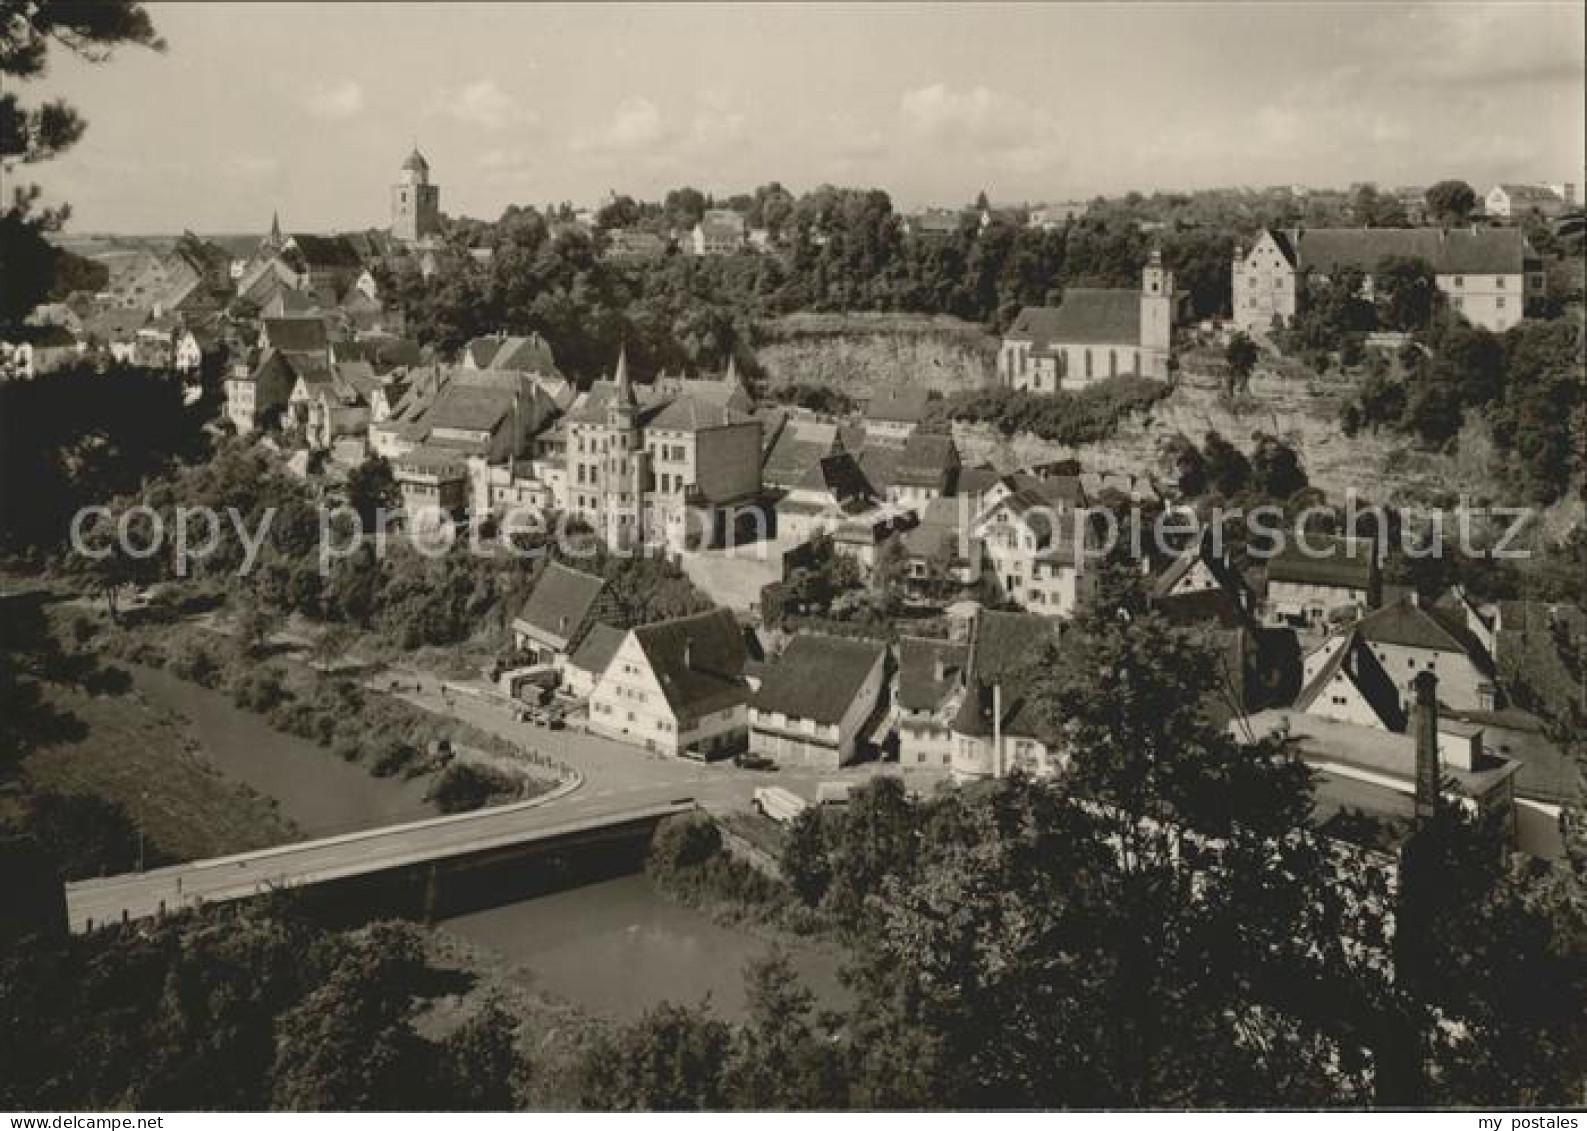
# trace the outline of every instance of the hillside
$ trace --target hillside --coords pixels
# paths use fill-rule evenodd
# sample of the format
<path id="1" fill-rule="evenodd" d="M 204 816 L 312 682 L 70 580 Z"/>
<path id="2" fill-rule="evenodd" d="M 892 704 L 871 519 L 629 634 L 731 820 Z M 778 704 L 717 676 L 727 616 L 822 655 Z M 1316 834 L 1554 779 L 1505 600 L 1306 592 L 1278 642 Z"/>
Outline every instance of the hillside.
<path id="1" fill-rule="evenodd" d="M 922 383 L 943 392 L 975 387 L 990 378 L 999 341 L 980 326 L 949 317 L 885 313 L 881 314 L 795 314 L 758 326 L 757 358 L 766 373 L 768 387 L 805 383 L 827 385 L 857 398 L 866 397 L 874 384 Z"/>
<path id="2" fill-rule="evenodd" d="M 1352 489 L 1365 500 L 1407 507 L 1451 504 L 1461 494 L 1476 504 L 1505 501 L 1494 497 L 1495 482 L 1489 471 L 1491 441 L 1484 423 L 1470 420 L 1449 453 L 1421 451 L 1409 437 L 1385 430 L 1346 436 L 1339 426 L 1339 410 L 1352 385 L 1345 380 L 1297 380 L 1258 370 L 1247 393 L 1234 398 L 1224 393 L 1215 379 L 1185 373 L 1172 393 L 1148 412 L 1125 419 L 1115 437 L 1101 444 L 1072 447 L 1046 442 L 1028 434 L 1007 438 L 982 425 L 954 425 L 956 441 L 966 464 L 987 460 L 1004 469 L 1060 458 L 1077 458 L 1085 470 L 1139 473 L 1159 470 L 1164 443 L 1180 433 L 1199 443 L 1214 429 L 1244 450 L 1255 431 L 1278 435 L 1298 451 L 1312 483 L 1338 503 Z M 1557 505 L 1544 518 L 1555 534 L 1582 520 L 1582 505 L 1578 499 Z"/>

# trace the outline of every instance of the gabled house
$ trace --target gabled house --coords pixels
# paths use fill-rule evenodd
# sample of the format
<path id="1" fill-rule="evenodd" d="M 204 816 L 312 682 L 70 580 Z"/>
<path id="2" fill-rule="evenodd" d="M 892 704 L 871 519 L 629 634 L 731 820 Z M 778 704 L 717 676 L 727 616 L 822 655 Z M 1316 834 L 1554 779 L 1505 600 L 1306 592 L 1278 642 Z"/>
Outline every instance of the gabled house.
<path id="1" fill-rule="evenodd" d="M 238 435 L 245 435 L 276 424 L 302 374 L 323 372 L 319 368 L 294 361 L 292 356 L 270 347 L 261 353 L 256 364 L 250 365 L 247 360 L 238 361 L 225 381 L 226 415 Z"/>
<path id="2" fill-rule="evenodd" d="M 806 419 L 783 414 L 770 419 L 777 425 L 776 432 L 763 456 L 762 477 L 766 486 L 786 490 L 797 487 L 821 460 L 844 450 L 837 425 L 831 422 Z"/>
<path id="3" fill-rule="evenodd" d="M 559 665 L 578 649 L 588 634 L 597 624 L 610 620 L 615 612 L 615 605 L 605 579 L 554 561 L 546 565 L 512 627 L 516 649 L 529 655 L 532 663 Z"/>
<path id="4" fill-rule="evenodd" d="M 1546 218 L 1556 217 L 1576 206 L 1574 185 L 1563 185 L 1560 192 L 1547 184 L 1496 184 L 1483 198 L 1484 210 L 1487 216 L 1506 219 L 1517 219 L 1534 212 Z"/>
<path id="5" fill-rule="evenodd" d="M 371 402 L 381 382 L 368 362 L 354 361 L 336 364 L 327 369 L 310 369 L 301 373 L 289 397 L 288 405 L 292 421 L 303 429 L 305 440 L 310 449 L 324 451 L 332 449 L 339 440 L 353 438 L 362 441 L 366 439 L 372 416 Z"/>
<path id="6" fill-rule="evenodd" d="M 1294 705 L 1297 711 L 1341 722 L 1399 733 L 1405 729 L 1408 715 L 1395 683 L 1371 649 L 1353 626 L 1327 640 L 1304 659 L 1302 690 Z"/>
<path id="7" fill-rule="evenodd" d="M 933 501 L 953 494 L 960 461 L 957 449 L 951 436 L 916 431 L 910 435 L 892 463 L 891 473 L 884 484 L 878 483 L 885 491 L 889 501 L 918 511 Z"/>
<path id="8" fill-rule="evenodd" d="M 742 215 L 729 209 L 707 209 L 689 236 L 689 248 L 692 254 L 698 256 L 730 255 L 744 249 L 746 238 L 746 226 Z"/>
<path id="9" fill-rule="evenodd" d="M 613 654 L 590 697 L 589 728 L 596 733 L 673 756 L 694 750 L 708 758 L 742 751 L 747 741 L 747 705 L 753 692 L 744 675 L 747 653 L 740 627 L 730 610 L 719 609 L 630 629 Z"/>
<path id="10" fill-rule="evenodd" d="M 1414 677 L 1427 670 L 1438 676 L 1438 694 L 1444 706 L 1458 710 L 1490 710 L 1497 706 L 1498 692 L 1491 658 L 1464 622 L 1449 609 L 1426 605 L 1413 593 L 1365 616 L 1354 626 L 1358 637 L 1373 653 L 1398 690 L 1404 709 L 1414 701 Z"/>
<path id="11" fill-rule="evenodd" d="M 463 368 L 476 370 L 491 369 L 538 374 L 548 377 L 562 377 L 550 345 L 541 335 L 510 336 L 503 332 L 473 339 L 462 348 L 461 360 Z"/>
<path id="12" fill-rule="evenodd" d="M 982 609 L 974 621 L 956 708 L 949 726 L 953 746 L 950 765 L 953 777 L 960 782 L 1007 776 L 1016 769 L 1038 777 L 1057 774 L 1067 762 L 1062 751 L 1049 747 L 1042 735 L 1043 727 L 1030 695 L 1033 678 L 1039 670 L 1044 650 L 1058 637 L 1054 621 L 1030 614 L 996 612 Z"/>
<path id="13" fill-rule="evenodd" d="M 974 521 L 973 534 L 984 544 L 987 572 L 1002 595 L 1034 612 L 1049 616 L 1070 616 L 1080 600 L 1086 569 L 1086 532 L 1082 526 L 1085 513 L 1065 496 L 1062 482 L 1025 481 L 1010 476 L 983 495 L 986 505 Z"/>
<path id="14" fill-rule="evenodd" d="M 918 524 L 902 534 L 910 590 L 917 595 L 932 599 L 954 598 L 976 585 L 983 578 L 984 545 L 971 531 L 972 512 L 963 497 L 935 498 L 925 506 Z"/>
<path id="15" fill-rule="evenodd" d="M 562 666 L 562 690 L 573 698 L 586 699 L 592 694 L 597 683 L 626 637 L 625 631 L 605 622 L 597 622 L 592 624 L 580 643 L 566 658 Z"/>
<path id="16" fill-rule="evenodd" d="M 831 532 L 847 519 L 873 509 L 879 498 L 854 456 L 845 451 L 822 457 L 812 464 L 802 478 L 777 505 L 778 535 L 804 542 L 822 531 Z"/>
<path id="17" fill-rule="evenodd" d="M 778 658 L 762 668 L 761 683 L 749 704 L 750 750 L 784 764 L 836 769 L 855 760 L 865 726 L 879 710 L 885 686 L 887 648 L 880 642 L 819 634 L 797 634 Z"/>
<path id="18" fill-rule="evenodd" d="M 968 644 L 954 641 L 905 636 L 898 643 L 898 669 L 892 723 L 898 737 L 899 763 L 902 767 L 951 766 L 954 743 L 951 726 L 957 713 L 969 651 Z"/>
<path id="19" fill-rule="evenodd" d="M 1270 617 L 1293 624 L 1314 625 L 1342 616 L 1359 613 L 1376 606 L 1382 594 L 1376 550 L 1371 540 L 1310 534 L 1304 539 L 1289 536 L 1266 564 L 1266 604 Z"/>
<path id="20" fill-rule="evenodd" d="M 867 443 L 903 445 L 925 419 L 929 412 L 930 390 L 921 385 L 877 386 L 866 405 L 863 421 Z"/>

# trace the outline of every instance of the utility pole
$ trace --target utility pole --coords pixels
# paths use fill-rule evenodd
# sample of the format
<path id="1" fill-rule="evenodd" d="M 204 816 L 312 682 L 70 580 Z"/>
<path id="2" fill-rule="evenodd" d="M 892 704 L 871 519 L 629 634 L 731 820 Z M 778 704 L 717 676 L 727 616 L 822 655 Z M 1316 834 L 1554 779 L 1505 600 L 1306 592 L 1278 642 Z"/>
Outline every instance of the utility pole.
<path id="1" fill-rule="evenodd" d="M 139 799 L 137 823 L 137 846 L 136 869 L 139 873 L 145 872 L 145 832 L 147 793 L 146 789 L 139 792 Z"/>

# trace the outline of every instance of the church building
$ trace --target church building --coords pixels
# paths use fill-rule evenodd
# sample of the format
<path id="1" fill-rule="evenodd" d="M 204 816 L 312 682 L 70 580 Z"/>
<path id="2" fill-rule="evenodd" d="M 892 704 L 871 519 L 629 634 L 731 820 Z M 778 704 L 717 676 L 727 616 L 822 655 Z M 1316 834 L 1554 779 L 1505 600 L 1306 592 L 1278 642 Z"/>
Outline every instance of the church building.
<path id="1" fill-rule="evenodd" d="M 1068 288 L 1059 307 L 1025 307 L 1005 333 L 997 364 L 999 383 L 1014 389 L 1041 392 L 1080 389 L 1112 376 L 1133 375 L 1164 379 L 1168 378 L 1177 303 L 1173 273 L 1163 268 L 1160 253 L 1154 250 L 1143 272 L 1140 290 Z"/>

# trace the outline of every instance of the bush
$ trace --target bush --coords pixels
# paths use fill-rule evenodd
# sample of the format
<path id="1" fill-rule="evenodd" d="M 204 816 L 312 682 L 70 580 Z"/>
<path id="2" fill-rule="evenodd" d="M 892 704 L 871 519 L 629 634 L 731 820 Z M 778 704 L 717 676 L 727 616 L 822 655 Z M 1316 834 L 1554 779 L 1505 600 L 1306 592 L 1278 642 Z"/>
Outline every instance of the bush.
<path id="1" fill-rule="evenodd" d="M 387 777 L 403 771 L 406 776 L 411 776 L 408 772 L 422 759 L 422 752 L 412 744 L 398 740 L 387 740 L 377 751 L 370 765 L 371 772 L 378 777 Z"/>
<path id="2" fill-rule="evenodd" d="M 659 825 L 653 838 L 647 863 L 648 870 L 658 877 L 668 877 L 705 863 L 722 850 L 721 832 L 710 818 L 696 815 L 670 818 Z"/>
<path id="3" fill-rule="evenodd" d="M 518 796 L 519 791 L 516 783 L 506 775 L 493 769 L 463 762 L 453 762 L 439 774 L 427 794 L 427 800 L 433 803 L 444 813 L 459 813 L 479 809 L 495 801 L 504 801 Z"/>
<path id="4" fill-rule="evenodd" d="M 1099 442 L 1113 436 L 1120 421 L 1132 413 L 1145 410 L 1170 393 L 1169 384 L 1133 375 L 1106 379 L 1076 392 L 1038 393 L 999 387 L 961 393 L 938 403 L 932 412 L 941 421 L 974 421 L 992 424 L 1007 436 L 1027 431 L 1051 442 L 1073 445 Z"/>

